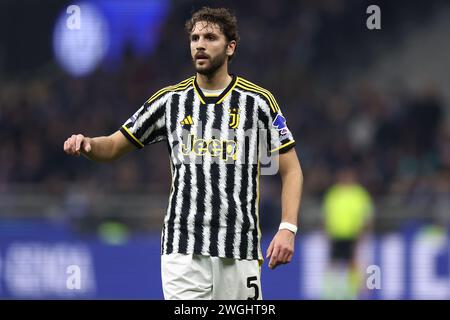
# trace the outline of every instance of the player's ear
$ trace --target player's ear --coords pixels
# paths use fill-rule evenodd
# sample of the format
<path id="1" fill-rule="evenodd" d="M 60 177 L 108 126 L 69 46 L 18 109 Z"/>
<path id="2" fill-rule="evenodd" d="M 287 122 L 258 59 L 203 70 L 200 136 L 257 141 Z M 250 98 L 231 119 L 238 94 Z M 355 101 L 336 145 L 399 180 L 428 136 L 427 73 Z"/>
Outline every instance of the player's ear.
<path id="1" fill-rule="evenodd" d="M 228 42 L 227 46 L 226 51 L 227 56 L 232 56 L 234 53 L 236 48 L 237 42 L 234 40 L 230 40 L 232 41 Z"/>

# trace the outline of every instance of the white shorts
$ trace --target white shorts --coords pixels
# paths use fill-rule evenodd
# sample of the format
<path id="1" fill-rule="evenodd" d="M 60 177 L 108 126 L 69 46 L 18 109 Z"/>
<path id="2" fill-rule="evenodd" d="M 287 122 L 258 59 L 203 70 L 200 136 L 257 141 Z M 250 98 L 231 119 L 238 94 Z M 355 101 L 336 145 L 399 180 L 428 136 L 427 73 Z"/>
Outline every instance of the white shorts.
<path id="1" fill-rule="evenodd" d="M 242 260 L 207 256 L 192 254 L 177 254 L 161 255 L 161 266 L 162 284 L 165 300 L 245 300 L 249 299 L 254 300 L 262 300 L 260 275 L 261 273 L 258 260 Z"/>

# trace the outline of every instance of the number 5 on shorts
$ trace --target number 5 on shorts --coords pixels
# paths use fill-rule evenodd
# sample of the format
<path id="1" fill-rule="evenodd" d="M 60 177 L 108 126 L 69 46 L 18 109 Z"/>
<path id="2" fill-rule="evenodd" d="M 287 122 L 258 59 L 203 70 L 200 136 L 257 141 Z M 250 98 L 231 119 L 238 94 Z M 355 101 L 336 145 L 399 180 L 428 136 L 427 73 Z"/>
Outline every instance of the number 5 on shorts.
<path id="1" fill-rule="evenodd" d="M 247 287 L 250 288 L 254 288 L 255 292 L 255 293 L 254 297 L 250 297 L 246 300 L 257 300 L 259 297 L 259 289 L 257 283 L 252 283 L 253 281 L 257 281 L 257 276 L 247 277 Z"/>

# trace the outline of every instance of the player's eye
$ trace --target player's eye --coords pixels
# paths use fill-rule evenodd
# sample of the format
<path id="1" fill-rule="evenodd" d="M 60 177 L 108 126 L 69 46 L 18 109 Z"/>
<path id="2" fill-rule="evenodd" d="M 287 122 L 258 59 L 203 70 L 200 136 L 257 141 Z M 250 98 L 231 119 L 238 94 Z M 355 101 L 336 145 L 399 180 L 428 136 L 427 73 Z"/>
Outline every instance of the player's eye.
<path id="1" fill-rule="evenodd" d="M 199 37 L 197 35 L 193 35 L 192 37 L 191 35 L 191 41 L 197 41 Z"/>

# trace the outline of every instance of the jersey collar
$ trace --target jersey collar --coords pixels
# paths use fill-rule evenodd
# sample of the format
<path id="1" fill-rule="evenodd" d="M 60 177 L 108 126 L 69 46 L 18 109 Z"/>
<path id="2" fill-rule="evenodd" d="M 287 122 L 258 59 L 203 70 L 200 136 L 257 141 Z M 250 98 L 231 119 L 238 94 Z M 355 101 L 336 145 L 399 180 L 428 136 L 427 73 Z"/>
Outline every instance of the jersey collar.
<path id="1" fill-rule="evenodd" d="M 194 83 L 194 88 L 202 104 L 218 104 L 222 103 L 224 99 L 228 96 L 237 84 L 237 76 L 233 74 L 232 75 L 232 80 L 230 83 L 223 91 L 220 95 L 216 97 L 212 96 L 205 96 L 202 91 L 198 85 L 197 80 L 197 76 L 195 76 Z"/>

